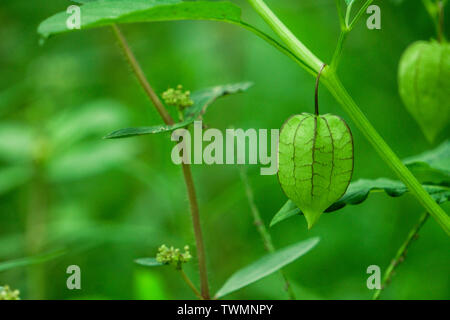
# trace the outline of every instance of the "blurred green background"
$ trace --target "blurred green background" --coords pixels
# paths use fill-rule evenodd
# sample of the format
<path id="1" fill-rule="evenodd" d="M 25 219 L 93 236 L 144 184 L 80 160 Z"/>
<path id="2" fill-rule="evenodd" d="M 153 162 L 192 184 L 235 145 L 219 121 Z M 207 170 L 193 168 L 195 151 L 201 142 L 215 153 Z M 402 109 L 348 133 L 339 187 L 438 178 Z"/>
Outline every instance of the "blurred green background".
<path id="1" fill-rule="evenodd" d="M 46 263 L 0 272 L 0 283 L 20 290 L 22 299 L 174 299 L 195 298 L 172 268 L 146 269 L 133 263 L 136 258 L 155 255 L 159 245 L 191 246 L 195 258 L 195 243 L 181 169 L 170 160 L 171 145 L 168 134 L 121 140 L 101 140 L 106 133 L 125 127 L 157 124 L 161 121 L 124 61 L 111 30 L 106 28 L 57 36 L 40 45 L 36 29 L 40 22 L 54 13 L 65 10 L 72 3 L 65 0 L 39 1 L 1 0 L 0 8 L 0 262 L 63 249 L 65 254 Z M 213 105 L 204 120 L 212 128 L 278 128 L 293 113 L 312 112 L 314 79 L 286 57 L 252 34 L 231 25 L 209 22 L 172 22 L 126 25 L 122 29 L 154 88 L 160 93 L 180 83 L 192 90 L 225 83 L 252 81 L 256 84 L 246 93 L 223 98 Z M 423 210 L 411 194 L 395 199 L 378 193 L 359 206 L 349 206 L 338 212 L 325 215 L 311 231 L 307 231 L 305 219 L 298 217 L 275 226 L 271 231 L 277 248 L 317 235 L 322 240 L 315 249 L 285 269 L 299 299 L 369 299 L 373 293 L 366 288 L 367 266 L 377 264 L 384 270 Z M 362 20 L 350 35 L 344 51 L 339 73 L 345 85 L 371 121 L 401 158 L 435 147 L 427 143 L 418 126 L 402 105 L 397 90 L 396 70 L 401 53 L 412 41 L 434 37 L 433 25 L 419 0 L 402 2 L 375 1 L 382 9 L 382 30 L 369 31 Z M 252 220 L 238 166 L 194 165 L 193 172 L 199 199 L 212 291 L 216 291 L 233 272 L 266 253 Z M 450 297 L 450 248 L 448 238 L 434 220 L 430 218 L 388 288 L 381 295 L 387 299 L 446 299 Z M 337 14 L 333 0 L 267 0 L 269 4 L 301 40 L 324 61 L 330 61 L 339 33 Z M 395 177 L 324 87 L 321 91 L 321 111 L 338 114 L 348 121 L 355 138 L 355 180 L 359 178 Z M 275 176 L 259 176 L 259 166 L 248 166 L 248 172 L 258 206 L 266 225 L 286 200 Z M 277 273 L 227 297 L 234 299 L 286 299 L 280 275 Z M 66 289 L 66 268 L 73 264 L 81 266 L 82 290 Z M 244 17 L 271 33 L 244 0 L 234 1 L 242 6 Z M 198 283 L 195 259 L 185 268 L 190 277 Z M 437 146 L 448 134 L 448 130 L 436 142 Z"/>

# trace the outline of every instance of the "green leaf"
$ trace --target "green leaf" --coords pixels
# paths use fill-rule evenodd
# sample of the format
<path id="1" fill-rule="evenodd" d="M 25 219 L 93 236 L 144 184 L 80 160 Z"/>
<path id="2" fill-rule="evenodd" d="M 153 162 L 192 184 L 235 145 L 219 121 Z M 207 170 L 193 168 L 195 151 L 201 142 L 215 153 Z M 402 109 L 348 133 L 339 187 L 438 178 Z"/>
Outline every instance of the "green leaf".
<path id="1" fill-rule="evenodd" d="M 184 121 L 171 125 L 158 125 L 154 126 L 120 129 L 109 134 L 104 137 L 106 139 L 124 138 L 142 135 L 153 134 L 171 131 L 189 125 L 203 115 L 212 103 L 219 98 L 227 95 L 247 91 L 252 85 L 252 83 L 248 82 L 217 86 L 193 92 L 191 98 L 194 103 L 192 106 L 184 110 Z"/>
<path id="2" fill-rule="evenodd" d="M 345 0 L 346 5 L 349 6 L 354 4 L 357 0 Z"/>
<path id="3" fill-rule="evenodd" d="M 281 130 L 280 135 L 278 156 L 279 162 L 278 178 L 281 186 L 286 195 L 303 211 L 308 224 L 308 230 L 316 223 L 323 212 L 344 194 L 350 182 L 353 171 L 353 139 L 350 129 L 342 119 L 334 115 L 328 114 L 321 116 L 304 113 L 293 116 L 286 121 Z"/>
<path id="4" fill-rule="evenodd" d="M 351 183 L 347 191 L 344 196 L 329 207 L 325 212 L 331 212 L 336 211 L 348 205 L 356 205 L 365 201 L 371 192 L 383 192 L 392 197 L 397 197 L 405 194 L 408 190 L 406 186 L 401 182 L 383 178 L 378 178 L 380 179 L 372 180 L 362 179 L 355 182 Z M 277 213 L 272 220 L 270 224 L 271 227 L 280 222 L 294 216 L 301 215 L 302 213 L 300 209 L 296 208 L 295 204 L 289 199 L 282 208 Z M 436 202 L 440 204 L 446 202 L 450 197 L 450 188 L 446 186 L 432 185 L 423 185 L 424 188 Z"/>
<path id="5" fill-rule="evenodd" d="M 31 265 L 43 263 L 54 259 L 57 258 L 62 255 L 65 254 L 65 251 L 61 250 L 33 256 L 18 259 L 4 262 L 0 263 L 0 272 L 8 270 L 15 268 Z"/>
<path id="6" fill-rule="evenodd" d="M 308 252 L 318 244 L 320 238 L 310 238 L 312 239 L 305 240 L 282 249 L 270 254 L 266 255 L 255 262 L 240 270 L 233 274 L 216 294 L 215 297 L 220 298 L 249 285 L 279 270 Z"/>
<path id="7" fill-rule="evenodd" d="M 140 259 L 136 259 L 135 262 L 136 263 L 143 266 L 150 267 L 155 267 L 162 266 L 166 265 L 162 263 L 157 261 L 156 258 L 138 258 Z"/>
<path id="8" fill-rule="evenodd" d="M 207 1 L 185 2 L 178 0 L 112 0 L 110 1 L 104 1 L 88 2 L 81 6 L 81 29 L 86 29 L 111 25 L 113 24 L 162 21 L 189 20 L 206 20 L 225 21 L 233 23 L 240 23 L 241 9 L 230 2 L 213 2 Z M 67 28 L 66 23 L 69 16 L 66 12 L 61 12 L 47 19 L 40 24 L 38 28 L 38 32 L 45 37 L 55 34 L 72 31 Z"/>
<path id="9" fill-rule="evenodd" d="M 421 154 L 404 159 L 403 161 L 407 167 L 411 170 L 418 179 L 422 182 L 450 186 L 450 140 L 446 140 L 436 148 L 425 152 Z"/>

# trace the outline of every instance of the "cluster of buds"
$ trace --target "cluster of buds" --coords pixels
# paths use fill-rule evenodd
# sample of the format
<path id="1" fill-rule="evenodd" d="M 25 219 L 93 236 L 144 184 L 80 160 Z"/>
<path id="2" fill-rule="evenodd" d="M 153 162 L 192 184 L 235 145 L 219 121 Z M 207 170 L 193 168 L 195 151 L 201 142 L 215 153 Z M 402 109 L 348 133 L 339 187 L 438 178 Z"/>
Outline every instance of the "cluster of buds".
<path id="1" fill-rule="evenodd" d="M 158 250 L 158 252 L 156 256 L 156 260 L 160 263 L 174 265 L 177 269 L 181 269 L 183 263 L 189 262 L 192 257 L 189 251 L 189 246 L 185 246 L 183 254 L 177 247 L 176 250 L 173 246 L 169 248 L 165 245 L 162 245 Z"/>
<path id="2" fill-rule="evenodd" d="M 19 294 L 20 294 L 19 290 L 11 290 L 9 286 L 0 287 L 0 300 L 20 300 Z"/>
<path id="3" fill-rule="evenodd" d="M 177 89 L 170 88 L 162 94 L 162 97 L 167 105 L 174 106 L 175 106 L 182 110 L 183 109 L 187 107 L 192 106 L 194 102 L 191 100 L 190 95 L 190 91 L 183 91 L 183 85 L 179 85 L 175 88 Z"/>

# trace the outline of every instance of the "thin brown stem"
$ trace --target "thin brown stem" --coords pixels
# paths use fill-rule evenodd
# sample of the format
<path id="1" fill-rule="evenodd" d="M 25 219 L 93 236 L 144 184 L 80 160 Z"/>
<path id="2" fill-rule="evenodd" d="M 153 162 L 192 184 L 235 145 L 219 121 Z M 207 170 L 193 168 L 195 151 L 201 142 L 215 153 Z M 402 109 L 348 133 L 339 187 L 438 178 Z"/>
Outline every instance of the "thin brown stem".
<path id="1" fill-rule="evenodd" d="M 183 279 L 191 289 L 196 296 L 201 300 L 203 300 L 203 298 L 199 291 L 198 290 L 186 274 L 182 268 L 178 269 Z"/>
<path id="2" fill-rule="evenodd" d="M 199 271 L 201 282 L 201 294 L 204 299 L 210 299 L 206 263 L 206 258 L 200 221 L 199 210 L 190 164 L 182 164 L 183 173 L 189 199 L 194 231 L 196 242 L 197 251 L 199 266 Z M 174 124 L 174 121 L 149 83 L 136 58 L 130 48 L 124 36 L 117 25 L 113 25 L 112 27 L 126 58 L 138 80 L 165 123 L 169 125 Z"/>
<path id="3" fill-rule="evenodd" d="M 407 251 L 410 246 L 414 240 L 418 238 L 418 233 L 426 222 L 429 215 L 426 211 L 425 213 L 421 215 L 418 222 L 409 233 L 407 238 L 398 250 L 393 260 L 392 260 L 383 277 L 381 288 L 375 291 L 372 299 L 375 300 L 379 299 L 379 297 L 383 289 L 391 282 L 394 272 L 398 265 L 402 263 L 405 260 Z"/>
<path id="4" fill-rule="evenodd" d="M 112 28 L 119 42 L 120 47 L 124 52 L 126 58 L 138 80 L 140 84 L 151 101 L 166 124 L 174 124 L 174 121 L 151 86 L 146 77 L 135 56 L 131 50 L 123 34 L 117 25 L 112 24 Z"/>
<path id="5" fill-rule="evenodd" d="M 240 175 L 245 189 L 248 201 L 254 221 L 254 223 L 260 235 L 266 250 L 271 253 L 275 251 L 271 236 L 266 227 L 261 217 L 259 210 L 255 204 L 253 191 L 251 187 L 244 167 L 242 167 L 240 171 Z M 283 270 L 280 270 L 280 273 L 285 283 L 285 288 L 291 300 L 296 300 L 296 296 L 286 275 Z"/>

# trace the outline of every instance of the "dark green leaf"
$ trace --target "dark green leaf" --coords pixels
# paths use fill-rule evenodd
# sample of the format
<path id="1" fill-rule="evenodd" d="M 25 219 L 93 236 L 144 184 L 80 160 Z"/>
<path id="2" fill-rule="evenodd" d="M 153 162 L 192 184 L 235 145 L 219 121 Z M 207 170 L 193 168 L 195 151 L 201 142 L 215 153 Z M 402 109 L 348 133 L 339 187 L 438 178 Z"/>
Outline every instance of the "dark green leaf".
<path id="1" fill-rule="evenodd" d="M 157 261 L 156 258 L 138 258 L 140 259 L 136 259 L 135 262 L 136 263 L 143 266 L 150 267 L 164 266 L 165 264 L 162 263 Z"/>
<path id="2" fill-rule="evenodd" d="M 230 2 L 213 2 L 207 1 L 185 2 L 178 0 L 112 0 L 110 1 L 104 1 L 88 2 L 81 6 L 81 29 L 85 29 L 123 23 L 149 22 L 158 21 L 191 20 L 208 20 L 225 21 L 235 23 L 240 23 L 241 9 Z M 73 31 L 67 28 L 66 23 L 69 16 L 66 12 L 61 12 L 43 21 L 38 28 L 38 32 L 45 37 L 55 34 Z"/>
<path id="3" fill-rule="evenodd" d="M 104 137 L 106 139 L 111 139 L 122 138 L 172 131 L 179 128 L 187 126 L 196 120 L 205 113 L 208 107 L 217 99 L 224 96 L 245 91 L 252 86 L 252 83 L 248 82 L 241 83 L 217 86 L 193 92 L 190 99 L 195 103 L 184 111 L 184 121 L 171 125 L 159 125 L 155 126 L 131 128 L 121 129 L 113 132 Z"/>
<path id="4" fill-rule="evenodd" d="M 312 238 L 307 240 L 297 243 L 267 255 L 237 272 L 230 277 L 219 291 L 215 295 L 216 298 L 220 298 L 226 295 L 249 285 L 279 270 L 308 252 L 319 242 L 319 238 Z"/>
<path id="5" fill-rule="evenodd" d="M 392 197 L 397 197 L 402 195 L 408 191 L 406 186 L 401 182 L 383 178 L 380 178 L 375 180 L 370 180 L 362 179 L 355 182 L 351 183 L 347 191 L 343 197 L 328 208 L 325 212 L 331 212 L 336 211 L 348 205 L 356 205 L 365 201 L 371 192 L 382 191 Z M 300 215 L 302 214 L 300 210 L 289 199 L 271 221 L 270 226 L 274 225 L 293 216 Z M 450 194 L 450 188 L 446 186 L 432 185 L 422 185 L 437 203 L 443 203 L 449 200 Z"/>

